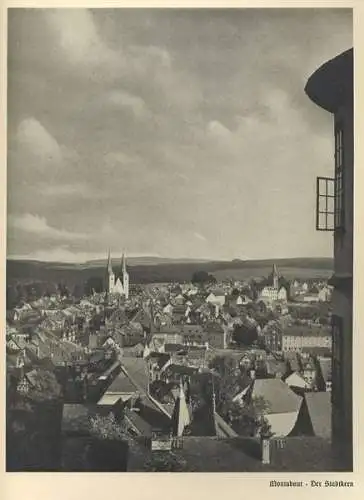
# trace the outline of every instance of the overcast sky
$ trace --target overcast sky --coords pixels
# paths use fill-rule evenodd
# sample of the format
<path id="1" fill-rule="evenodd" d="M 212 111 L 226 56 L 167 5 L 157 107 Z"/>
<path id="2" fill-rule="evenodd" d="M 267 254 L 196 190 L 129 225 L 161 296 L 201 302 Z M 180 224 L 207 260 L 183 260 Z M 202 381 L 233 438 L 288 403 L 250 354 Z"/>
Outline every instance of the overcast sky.
<path id="1" fill-rule="evenodd" d="M 322 63 L 352 46 L 352 16 L 350 10 L 254 10 L 150 10 L 10 9 L 9 15 L 8 110 L 8 255 L 47 260 L 79 261 L 104 256 L 109 246 L 116 258 L 124 247 L 129 255 L 150 255 L 223 259 L 332 256 L 332 234 L 315 232 L 315 185 L 316 175 L 333 175 L 332 117 L 312 103 L 303 91 L 307 78 Z"/>

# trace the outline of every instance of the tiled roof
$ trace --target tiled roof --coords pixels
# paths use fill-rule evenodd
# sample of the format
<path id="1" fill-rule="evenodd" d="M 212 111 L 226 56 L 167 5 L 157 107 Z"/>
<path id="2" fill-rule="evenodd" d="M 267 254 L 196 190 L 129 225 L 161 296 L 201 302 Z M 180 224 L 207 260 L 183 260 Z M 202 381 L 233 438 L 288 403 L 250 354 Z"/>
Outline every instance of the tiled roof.
<path id="1" fill-rule="evenodd" d="M 219 437 L 226 437 L 230 438 L 237 437 L 237 434 L 225 420 L 216 412 L 214 412 L 214 416 L 216 431 L 216 435 Z"/>
<path id="2" fill-rule="evenodd" d="M 310 347 L 303 347 L 302 349 L 302 353 L 308 353 L 315 356 L 325 356 L 330 357 L 331 355 L 331 350 L 329 347 L 325 347 L 314 346 Z"/>
<path id="3" fill-rule="evenodd" d="M 180 374 L 191 375 L 197 372 L 198 370 L 197 368 L 183 365 L 176 364 L 172 364 L 168 366 L 167 370 L 169 373 Z"/>
<path id="4" fill-rule="evenodd" d="M 296 372 L 300 371 L 300 365 L 297 359 L 298 358 L 293 358 L 289 360 L 289 366 L 291 370 L 291 371 Z"/>
<path id="5" fill-rule="evenodd" d="M 321 326 L 296 325 L 295 325 L 290 325 L 285 327 L 282 334 L 284 336 L 304 336 L 308 337 L 313 336 L 321 337 L 326 336 L 331 336 L 331 332 L 330 332 L 329 328 Z"/>
<path id="6" fill-rule="evenodd" d="M 297 412 L 300 408 L 303 398 L 297 395 L 281 380 L 277 378 L 272 379 L 256 379 L 253 384 L 252 397 L 262 397 L 268 404 L 268 414 L 279 413 L 284 413 Z"/>
<path id="7" fill-rule="evenodd" d="M 331 381 L 332 373 L 332 362 L 330 358 L 321 358 L 323 357 L 319 358 L 319 363 L 320 369 L 324 382 Z"/>
<path id="8" fill-rule="evenodd" d="M 269 359 L 265 360 L 266 365 L 267 373 L 275 375 L 277 373 L 279 373 L 283 375 L 286 373 L 287 369 L 286 364 L 285 362 Z"/>
<path id="9" fill-rule="evenodd" d="M 137 388 L 126 375 L 124 372 L 121 372 L 114 380 L 108 388 L 106 392 L 106 394 L 126 394 L 135 393 L 137 392 Z"/>
<path id="10" fill-rule="evenodd" d="M 154 360 L 157 364 L 160 370 L 167 362 L 171 359 L 170 355 L 169 355 L 165 353 L 151 353 L 150 358 Z"/>
<path id="11" fill-rule="evenodd" d="M 182 351 L 186 351 L 187 349 L 187 347 L 185 345 L 181 344 L 175 344 L 168 343 L 164 344 L 164 351 L 167 352 L 172 353 Z"/>
<path id="12" fill-rule="evenodd" d="M 125 409 L 125 417 L 127 421 L 138 434 L 145 437 L 151 437 L 152 435 L 152 426 L 142 418 L 140 416 L 136 411 L 131 410 L 127 409 Z"/>
<path id="13" fill-rule="evenodd" d="M 148 371 L 146 361 L 142 358 L 123 358 L 121 362 L 122 363 L 122 367 L 125 371 L 132 382 L 142 391 L 147 392 L 148 390 Z"/>
<path id="14" fill-rule="evenodd" d="M 203 328 L 207 333 L 211 332 L 215 333 L 219 333 L 223 334 L 224 332 L 224 330 L 220 323 L 214 322 L 209 322 L 205 323 Z"/>
<path id="15" fill-rule="evenodd" d="M 105 393 L 98 402 L 97 405 L 100 406 L 112 406 L 119 402 L 120 400 L 120 396 L 117 394 L 109 394 Z"/>
<path id="16" fill-rule="evenodd" d="M 225 296 L 225 291 L 221 288 L 215 288 L 210 290 L 210 293 L 212 293 L 216 296 Z"/>
<path id="17" fill-rule="evenodd" d="M 315 436 L 329 439 L 331 436 L 331 396 L 329 392 L 310 392 L 305 394 L 305 398 L 310 418 L 314 432 Z"/>

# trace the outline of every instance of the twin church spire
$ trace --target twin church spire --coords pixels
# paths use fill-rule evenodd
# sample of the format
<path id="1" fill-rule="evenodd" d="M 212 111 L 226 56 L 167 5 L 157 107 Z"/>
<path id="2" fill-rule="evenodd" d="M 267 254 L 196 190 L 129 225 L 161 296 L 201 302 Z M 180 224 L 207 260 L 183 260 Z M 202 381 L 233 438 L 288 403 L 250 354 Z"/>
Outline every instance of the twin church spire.
<path id="1" fill-rule="evenodd" d="M 123 252 L 121 261 L 120 272 L 116 277 L 112 267 L 112 262 L 110 253 L 109 249 L 108 256 L 107 268 L 108 278 L 108 293 L 113 294 L 123 295 L 127 300 L 129 297 L 129 275 L 126 268 L 126 260 L 125 253 Z"/>

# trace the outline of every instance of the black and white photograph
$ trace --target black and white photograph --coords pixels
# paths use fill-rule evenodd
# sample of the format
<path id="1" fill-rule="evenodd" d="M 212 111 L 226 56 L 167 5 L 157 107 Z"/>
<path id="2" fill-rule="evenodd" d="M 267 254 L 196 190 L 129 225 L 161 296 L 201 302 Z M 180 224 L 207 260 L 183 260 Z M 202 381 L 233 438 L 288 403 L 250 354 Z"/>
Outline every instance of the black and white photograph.
<path id="1" fill-rule="evenodd" d="M 8 8 L 7 13 L 7 158 L 6 275 L 6 472 L 93 472 L 268 473 L 280 480 L 276 473 L 353 472 L 353 317 L 354 71 L 353 8 L 65 8 Z M 327 476 L 334 483 L 341 475 Z"/>

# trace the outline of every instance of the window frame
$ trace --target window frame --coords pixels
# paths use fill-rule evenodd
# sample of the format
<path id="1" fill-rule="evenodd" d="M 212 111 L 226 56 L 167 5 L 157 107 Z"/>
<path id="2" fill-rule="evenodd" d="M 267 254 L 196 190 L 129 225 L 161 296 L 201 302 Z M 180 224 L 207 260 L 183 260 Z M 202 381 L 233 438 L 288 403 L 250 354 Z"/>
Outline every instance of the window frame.
<path id="1" fill-rule="evenodd" d="M 344 171 L 344 166 L 345 162 L 344 157 L 344 129 L 342 124 L 339 120 L 335 125 L 335 183 L 334 181 L 335 207 L 334 224 L 335 230 L 344 230 L 345 226 L 345 204 Z"/>
<path id="2" fill-rule="evenodd" d="M 316 231 L 333 231 L 335 228 L 335 178 L 319 176 L 316 181 Z M 333 204 L 332 210 L 329 210 L 329 200 L 332 200 Z M 321 223 L 320 216 L 324 215 L 325 219 L 324 223 Z M 324 199 L 324 207 L 322 210 L 321 203 L 322 199 Z M 322 191 L 322 183 L 324 183 L 324 188 Z M 329 223 L 329 215 L 331 219 L 331 223 Z M 331 193 L 330 192 L 330 185 L 332 186 Z"/>
<path id="3" fill-rule="evenodd" d="M 341 121 L 336 121 L 334 131 L 334 159 L 334 178 L 321 176 L 317 177 L 316 190 L 316 230 L 321 231 L 331 231 L 340 232 L 345 230 L 345 167 L 344 128 Z M 333 208 L 329 206 L 333 203 Z"/>

